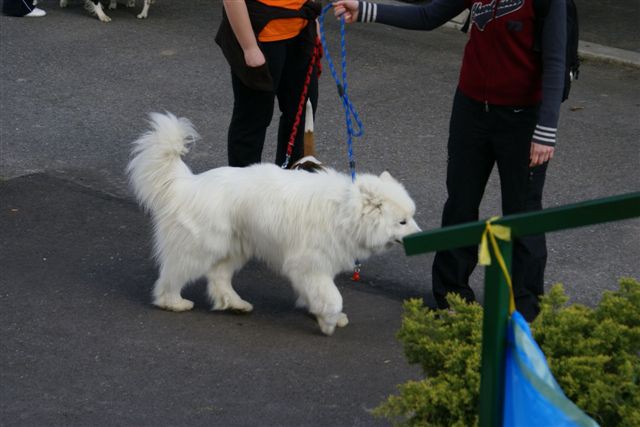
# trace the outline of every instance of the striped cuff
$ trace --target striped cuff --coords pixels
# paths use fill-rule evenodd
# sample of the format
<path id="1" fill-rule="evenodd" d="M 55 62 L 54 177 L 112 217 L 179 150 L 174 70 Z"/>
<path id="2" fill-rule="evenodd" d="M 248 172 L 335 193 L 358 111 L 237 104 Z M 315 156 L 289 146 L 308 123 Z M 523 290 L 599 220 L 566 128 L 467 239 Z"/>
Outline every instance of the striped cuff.
<path id="1" fill-rule="evenodd" d="M 367 23 L 376 22 L 377 13 L 377 9 L 378 5 L 376 3 L 372 3 L 364 1 L 360 1 L 359 5 L 358 22 L 362 22 Z"/>
<path id="2" fill-rule="evenodd" d="M 546 127 L 538 124 L 535 129 L 533 136 L 533 142 L 549 146 L 554 146 L 556 143 L 556 138 L 557 128 Z"/>

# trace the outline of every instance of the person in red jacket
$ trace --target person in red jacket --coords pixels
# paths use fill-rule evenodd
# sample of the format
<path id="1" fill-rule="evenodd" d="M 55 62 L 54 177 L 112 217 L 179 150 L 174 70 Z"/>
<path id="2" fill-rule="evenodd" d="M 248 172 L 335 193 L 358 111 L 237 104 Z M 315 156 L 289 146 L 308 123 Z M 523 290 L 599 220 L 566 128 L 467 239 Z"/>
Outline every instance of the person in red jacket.
<path id="1" fill-rule="evenodd" d="M 316 27 L 315 20 L 321 9 L 321 5 L 310 0 L 224 0 L 224 17 L 216 38 L 231 66 L 231 79 L 234 97 L 233 111 L 228 133 L 228 165 L 241 167 L 260 162 L 267 128 L 271 124 L 276 98 L 281 114 L 279 122 L 276 164 L 282 165 L 285 161 L 288 144 L 303 90 L 305 79 L 316 41 Z M 303 157 L 303 146 L 305 110 L 303 110 L 291 157 L 290 164 Z M 314 68 L 308 87 L 308 97 L 315 113 L 317 107 L 318 89 L 317 68 Z"/>
<path id="2" fill-rule="evenodd" d="M 448 196 L 443 210 L 442 227 L 478 220 L 480 203 L 493 166 L 497 164 L 501 184 L 502 210 L 505 215 L 541 209 L 546 168 L 554 153 L 559 112 L 564 85 L 566 40 L 566 1 L 550 1 L 549 10 L 542 27 L 541 52 L 533 49 L 536 30 L 535 0 L 435 0 L 423 5 L 390 5 L 351 0 L 342 0 L 334 3 L 334 14 L 348 22 L 376 22 L 407 29 L 430 30 L 437 28 L 468 9 L 470 14 L 470 35 L 464 51 L 458 86 L 454 97 L 449 130 L 447 176 L 446 180 Z M 516 307 L 529 322 L 539 313 L 539 298 L 544 292 L 544 273 L 547 255 L 545 236 L 541 235 L 515 239 L 512 263 L 512 274 Z M 438 308 L 447 308 L 446 294 L 455 292 L 470 302 L 476 299 L 468 280 L 477 263 L 477 247 L 437 252 L 432 269 L 432 288 Z"/>

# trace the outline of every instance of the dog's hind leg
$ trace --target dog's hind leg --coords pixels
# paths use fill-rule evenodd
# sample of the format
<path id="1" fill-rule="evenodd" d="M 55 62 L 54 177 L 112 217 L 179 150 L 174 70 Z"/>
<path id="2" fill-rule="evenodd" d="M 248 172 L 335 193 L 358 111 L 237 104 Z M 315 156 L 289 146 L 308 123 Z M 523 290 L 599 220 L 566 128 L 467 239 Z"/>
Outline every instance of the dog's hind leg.
<path id="1" fill-rule="evenodd" d="M 178 312 L 187 311 L 193 308 L 193 302 L 189 300 L 182 298 L 181 291 L 184 286 L 191 278 L 185 277 L 172 271 L 168 268 L 162 267 L 160 275 L 154 286 L 153 293 L 153 304 L 164 309 Z"/>
<path id="2" fill-rule="evenodd" d="M 207 288 L 208 294 L 213 306 L 212 310 L 232 310 L 244 312 L 249 312 L 253 310 L 253 305 L 243 299 L 233 290 L 232 281 L 233 274 L 245 264 L 246 260 L 239 258 L 228 258 L 215 263 L 207 274 L 208 283 Z"/>

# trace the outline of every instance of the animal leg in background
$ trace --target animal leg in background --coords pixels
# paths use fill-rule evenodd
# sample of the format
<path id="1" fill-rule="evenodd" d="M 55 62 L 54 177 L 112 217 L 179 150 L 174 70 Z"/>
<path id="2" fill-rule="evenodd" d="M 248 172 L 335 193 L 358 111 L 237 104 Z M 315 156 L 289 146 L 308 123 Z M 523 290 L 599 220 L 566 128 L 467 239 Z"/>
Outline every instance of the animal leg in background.
<path id="1" fill-rule="evenodd" d="M 137 15 L 137 19 L 144 19 L 148 17 L 148 11 L 150 7 L 150 3 L 151 4 L 156 2 L 153 0 L 144 0 L 142 12 Z M 108 8 L 111 10 L 115 10 L 117 7 L 117 0 L 110 0 Z M 126 7 L 130 8 L 135 7 L 136 0 L 127 0 Z"/>
<path id="2" fill-rule="evenodd" d="M 86 10 L 90 12 L 91 14 L 95 14 L 101 22 L 110 22 L 111 18 L 105 14 L 101 5 L 100 1 L 94 2 L 90 0 L 85 0 L 84 6 Z M 61 1 L 61 7 L 62 5 L 62 0 Z"/>
<path id="3" fill-rule="evenodd" d="M 140 14 L 137 15 L 138 20 L 139 19 L 143 19 L 147 18 L 148 14 L 148 11 L 151 3 L 154 3 L 154 0 L 144 0 L 144 3 L 143 8 Z"/>

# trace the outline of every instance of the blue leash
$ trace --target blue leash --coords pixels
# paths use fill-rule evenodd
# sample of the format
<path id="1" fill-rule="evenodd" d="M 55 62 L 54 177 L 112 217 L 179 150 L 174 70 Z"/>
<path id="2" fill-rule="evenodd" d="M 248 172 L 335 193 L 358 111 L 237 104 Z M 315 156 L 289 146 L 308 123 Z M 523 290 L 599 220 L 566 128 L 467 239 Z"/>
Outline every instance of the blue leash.
<path id="1" fill-rule="evenodd" d="M 355 162 L 353 151 L 353 137 L 361 137 L 364 132 L 362 123 L 353 105 L 349 99 L 347 92 L 346 53 L 345 30 L 344 18 L 340 17 L 341 57 L 342 77 L 342 81 L 339 80 L 332 60 L 327 45 L 324 28 L 324 17 L 326 13 L 333 5 L 330 3 L 323 8 L 321 15 L 318 18 L 321 42 L 323 47 L 325 57 L 328 63 L 332 75 L 336 83 L 339 96 L 342 100 L 343 107 L 345 112 L 345 118 L 347 130 L 347 144 L 349 160 L 349 165 L 352 181 L 353 183 L 356 177 Z M 358 260 L 354 260 L 354 272 L 352 278 L 353 281 L 360 281 L 360 276 L 361 264 Z M 353 128 L 352 115 L 358 128 L 356 133 Z"/>
<path id="2" fill-rule="evenodd" d="M 349 165 L 352 181 L 355 181 L 355 161 L 353 151 L 353 137 L 361 137 L 364 133 L 362 123 L 353 105 L 349 99 L 347 92 L 346 56 L 345 27 L 344 18 L 340 17 L 341 55 L 342 81 L 339 80 L 334 64 L 329 53 L 325 36 L 324 25 L 324 17 L 326 13 L 333 5 L 330 3 L 324 7 L 321 14 L 318 19 L 322 46 L 324 51 L 324 55 L 328 63 L 332 75 L 336 83 L 339 96 L 342 100 L 343 107 L 345 112 L 345 118 L 347 129 L 347 144 L 349 160 Z M 353 128 L 352 116 L 355 121 L 357 126 L 357 133 Z"/>

